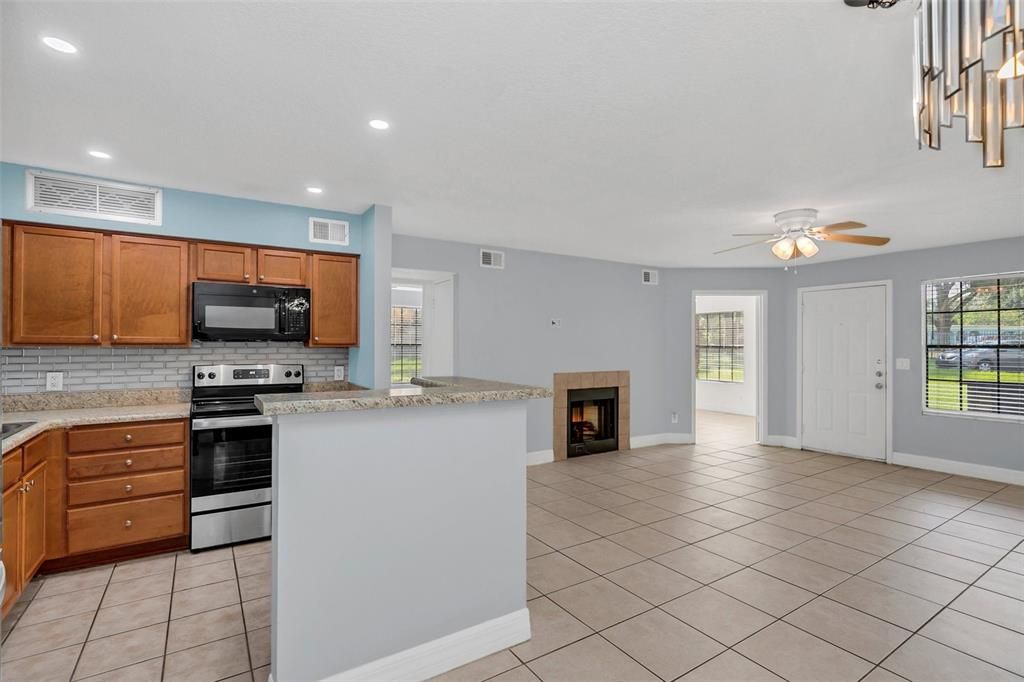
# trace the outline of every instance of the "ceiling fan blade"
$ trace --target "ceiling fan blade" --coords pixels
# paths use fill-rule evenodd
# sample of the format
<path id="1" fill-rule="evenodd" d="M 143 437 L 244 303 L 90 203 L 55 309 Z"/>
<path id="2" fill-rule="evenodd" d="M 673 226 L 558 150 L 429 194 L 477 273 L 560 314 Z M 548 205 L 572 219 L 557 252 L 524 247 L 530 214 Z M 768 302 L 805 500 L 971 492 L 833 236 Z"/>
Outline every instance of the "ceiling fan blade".
<path id="1" fill-rule="evenodd" d="M 757 237 L 755 236 L 772 237 L 777 236 L 775 232 L 771 233 L 734 233 L 730 236 L 739 237 L 746 236 Z"/>
<path id="2" fill-rule="evenodd" d="M 836 231 L 854 229 L 860 229 L 866 227 L 864 223 L 853 221 L 845 221 L 826 225 L 809 228 L 812 232 L 826 233 Z"/>
<path id="3" fill-rule="evenodd" d="M 829 241 L 841 242 L 867 245 L 880 246 L 887 244 L 891 239 L 887 237 L 882 237 L 862 235 L 856 235 L 834 234 L 827 233 L 821 235 L 822 239 Z"/>
<path id="4" fill-rule="evenodd" d="M 752 246 L 764 244 L 769 242 L 763 240 L 756 241 L 725 249 L 719 251 L 713 252 L 713 255 L 716 255 L 727 252 L 745 248 Z"/>

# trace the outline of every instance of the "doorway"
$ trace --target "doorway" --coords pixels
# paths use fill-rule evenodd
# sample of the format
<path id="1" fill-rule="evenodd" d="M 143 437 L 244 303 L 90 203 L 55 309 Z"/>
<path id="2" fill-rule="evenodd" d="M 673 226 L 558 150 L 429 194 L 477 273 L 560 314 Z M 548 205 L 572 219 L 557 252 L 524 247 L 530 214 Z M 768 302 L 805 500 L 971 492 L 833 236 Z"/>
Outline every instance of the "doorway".
<path id="1" fill-rule="evenodd" d="M 891 338 L 891 282 L 871 282 L 857 284 L 799 289 L 797 346 L 798 360 L 798 436 L 801 448 L 880 461 L 887 461 L 891 450 Z"/>
<path id="2" fill-rule="evenodd" d="M 391 383 L 395 386 L 409 385 L 414 377 L 429 376 L 450 376 L 455 374 L 455 277 L 453 273 L 395 268 L 392 272 L 390 336 L 391 344 Z"/>
<path id="3" fill-rule="evenodd" d="M 701 290 L 693 295 L 693 355 L 692 400 L 695 443 L 714 444 L 726 447 L 740 447 L 758 443 L 763 433 L 761 422 L 763 359 L 763 307 L 765 291 L 718 292 Z"/>

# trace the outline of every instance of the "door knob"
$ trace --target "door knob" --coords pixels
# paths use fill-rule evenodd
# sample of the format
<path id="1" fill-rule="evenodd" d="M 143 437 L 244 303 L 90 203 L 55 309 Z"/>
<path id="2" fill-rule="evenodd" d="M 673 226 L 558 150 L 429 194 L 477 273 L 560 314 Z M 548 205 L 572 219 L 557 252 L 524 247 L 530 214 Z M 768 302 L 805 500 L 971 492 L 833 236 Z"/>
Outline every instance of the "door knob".
<path id="1" fill-rule="evenodd" d="M 882 389 L 884 388 L 884 384 L 881 382 L 879 382 L 875 384 L 875 388 L 878 389 Z"/>

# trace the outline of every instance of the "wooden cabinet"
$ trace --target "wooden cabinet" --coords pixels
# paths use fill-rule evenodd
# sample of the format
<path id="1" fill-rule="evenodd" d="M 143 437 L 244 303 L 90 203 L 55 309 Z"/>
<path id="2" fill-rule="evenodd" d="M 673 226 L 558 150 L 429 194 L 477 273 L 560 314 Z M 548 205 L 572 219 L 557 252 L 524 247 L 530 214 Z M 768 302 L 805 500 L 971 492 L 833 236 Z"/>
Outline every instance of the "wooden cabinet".
<path id="1" fill-rule="evenodd" d="M 314 254 L 312 260 L 311 297 L 311 334 L 309 345 L 314 346 L 352 346 L 358 344 L 358 259 L 354 256 Z"/>
<path id="2" fill-rule="evenodd" d="M 179 494 L 139 500 L 90 506 L 68 511 L 68 545 L 70 553 L 86 552 L 180 535 L 185 532 L 185 521 L 182 512 L 185 503 L 183 494 Z"/>
<path id="3" fill-rule="evenodd" d="M 111 243 L 111 341 L 116 344 L 187 344 L 189 340 L 188 241 L 160 239 L 122 235 L 112 235 Z"/>
<path id="4" fill-rule="evenodd" d="M 247 246 L 227 244 L 197 243 L 195 247 L 196 261 L 196 279 L 227 282 L 248 283 L 253 282 L 255 278 L 254 250 Z"/>
<path id="5" fill-rule="evenodd" d="M 44 458 L 28 469 L 3 491 L 3 560 L 6 572 L 6 589 L 2 609 L 3 614 L 16 601 L 21 591 L 39 569 L 47 555 L 47 527 L 48 523 L 47 484 L 47 473 L 48 461 Z M 19 448 L 4 456 L 5 484 L 7 480 L 7 472 L 14 470 L 15 462 L 21 462 L 25 448 Z"/>
<path id="6" fill-rule="evenodd" d="M 9 313 L 11 342 L 26 344 L 64 344 L 95 345 L 100 343 L 102 326 L 102 234 L 88 231 L 19 225 L 12 227 L 11 297 Z"/>
<path id="7" fill-rule="evenodd" d="M 259 248 L 257 252 L 257 275 L 259 283 L 271 285 L 304 286 L 306 282 L 306 267 L 309 257 L 306 253 L 294 251 Z"/>
<path id="8" fill-rule="evenodd" d="M 46 492 L 47 462 L 43 461 L 31 470 L 26 471 L 23 480 L 24 491 L 22 495 L 22 527 L 23 531 L 22 548 L 22 576 L 25 582 L 31 579 L 46 558 L 47 536 L 47 507 Z"/>
<path id="9" fill-rule="evenodd" d="M 2 606 L 2 612 L 5 616 L 9 608 L 17 599 L 23 586 L 23 578 L 21 570 L 22 560 L 21 548 L 23 527 L 22 512 L 22 492 L 19 485 L 14 485 L 3 492 L 3 561 L 5 566 L 6 576 L 4 599 Z"/>
<path id="10" fill-rule="evenodd" d="M 136 448 L 167 444 L 179 444 L 184 442 L 187 430 L 185 422 L 176 420 L 164 422 L 148 422 L 79 427 L 72 429 L 68 435 L 68 449 L 69 453 L 124 448 Z"/>

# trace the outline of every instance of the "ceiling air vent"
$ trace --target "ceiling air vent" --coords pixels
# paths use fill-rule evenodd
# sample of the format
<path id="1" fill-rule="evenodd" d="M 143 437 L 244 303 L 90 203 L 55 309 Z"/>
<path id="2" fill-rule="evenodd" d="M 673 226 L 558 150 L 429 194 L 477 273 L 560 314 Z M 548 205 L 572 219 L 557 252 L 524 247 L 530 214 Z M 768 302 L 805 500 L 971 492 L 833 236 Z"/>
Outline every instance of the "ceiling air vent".
<path id="1" fill-rule="evenodd" d="M 349 223 L 345 221 L 313 217 L 309 217 L 309 241 L 313 243 L 321 243 L 345 246 L 349 245 Z"/>
<path id="2" fill-rule="evenodd" d="M 642 284 L 649 285 L 658 285 L 658 270 L 653 270 L 643 269 L 642 272 Z"/>
<path id="3" fill-rule="evenodd" d="M 480 254 L 480 266 L 482 267 L 496 269 L 504 269 L 505 254 L 501 251 L 490 250 L 486 249 L 481 249 Z"/>
<path id="4" fill-rule="evenodd" d="M 156 188 L 99 180 L 92 178 L 31 170 L 26 172 L 26 205 L 28 210 L 37 212 L 78 216 L 105 220 L 155 225 L 162 224 L 162 190 Z"/>

